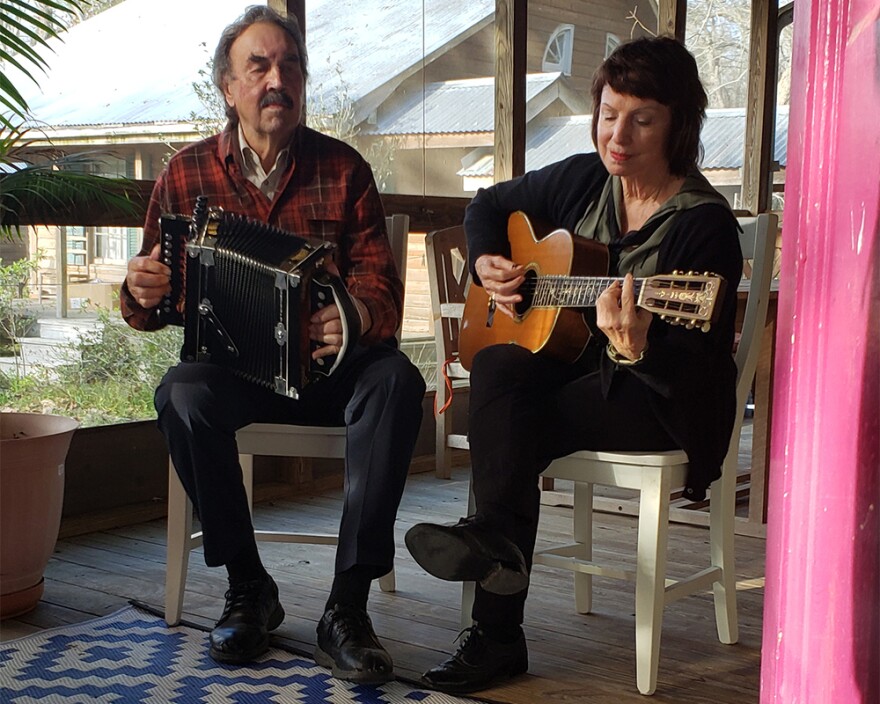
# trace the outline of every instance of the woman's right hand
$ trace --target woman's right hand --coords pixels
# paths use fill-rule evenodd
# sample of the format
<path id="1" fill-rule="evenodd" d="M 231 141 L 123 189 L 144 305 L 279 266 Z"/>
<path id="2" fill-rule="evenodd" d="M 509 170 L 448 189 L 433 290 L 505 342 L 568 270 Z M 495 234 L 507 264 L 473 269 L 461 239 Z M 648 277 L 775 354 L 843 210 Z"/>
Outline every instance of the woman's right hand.
<path id="1" fill-rule="evenodd" d="M 159 305 L 163 297 L 171 292 L 170 277 L 171 272 L 169 267 L 160 261 L 160 246 L 157 242 L 151 251 L 149 256 L 136 256 L 129 261 L 125 280 L 129 291 L 139 305 L 146 309 L 152 309 Z"/>
<path id="2" fill-rule="evenodd" d="M 496 307 L 512 318 L 515 317 L 513 306 L 522 301 L 522 296 L 516 292 L 524 280 L 524 267 L 500 255 L 493 255 L 483 254 L 475 261 L 475 270 L 481 281 L 483 287 L 490 299 L 495 301 Z"/>

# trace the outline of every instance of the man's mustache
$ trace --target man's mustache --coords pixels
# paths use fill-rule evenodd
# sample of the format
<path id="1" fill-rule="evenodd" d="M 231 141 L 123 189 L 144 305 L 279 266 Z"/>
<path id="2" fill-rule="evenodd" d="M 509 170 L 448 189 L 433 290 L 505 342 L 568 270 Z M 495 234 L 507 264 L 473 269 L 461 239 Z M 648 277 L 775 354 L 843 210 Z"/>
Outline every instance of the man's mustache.
<path id="1" fill-rule="evenodd" d="M 280 91 L 271 91 L 262 98 L 260 102 L 260 108 L 264 108 L 273 105 L 280 105 L 284 107 L 291 108 L 293 107 L 293 99 L 287 93 Z"/>

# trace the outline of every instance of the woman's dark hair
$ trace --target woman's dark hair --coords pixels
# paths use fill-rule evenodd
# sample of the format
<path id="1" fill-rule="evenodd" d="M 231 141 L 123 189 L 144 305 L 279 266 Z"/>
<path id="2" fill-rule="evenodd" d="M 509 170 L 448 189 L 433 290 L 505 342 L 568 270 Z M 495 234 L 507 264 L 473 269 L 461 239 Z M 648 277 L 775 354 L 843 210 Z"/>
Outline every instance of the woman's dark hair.
<path id="1" fill-rule="evenodd" d="M 224 29 L 214 53 L 212 69 L 212 79 L 221 96 L 227 117 L 232 124 L 237 124 L 238 118 L 234 107 L 227 105 L 225 98 L 225 82 L 230 69 L 230 51 L 234 42 L 243 32 L 256 23 L 263 22 L 275 24 L 288 34 L 296 45 L 300 59 L 300 65 L 304 80 L 308 77 L 306 48 L 304 39 L 295 16 L 285 17 L 267 6 L 249 6 L 241 17 Z"/>
<path id="2" fill-rule="evenodd" d="M 671 174 L 684 177 L 702 159 L 702 149 L 699 138 L 708 100 L 699 77 L 695 59 L 683 45 L 673 38 L 662 36 L 637 39 L 620 45 L 602 64 L 594 75 L 591 92 L 593 104 L 592 141 L 597 144 L 597 132 L 602 92 L 606 85 L 618 93 L 656 101 L 671 108 L 671 128 L 666 147 L 666 154 Z"/>

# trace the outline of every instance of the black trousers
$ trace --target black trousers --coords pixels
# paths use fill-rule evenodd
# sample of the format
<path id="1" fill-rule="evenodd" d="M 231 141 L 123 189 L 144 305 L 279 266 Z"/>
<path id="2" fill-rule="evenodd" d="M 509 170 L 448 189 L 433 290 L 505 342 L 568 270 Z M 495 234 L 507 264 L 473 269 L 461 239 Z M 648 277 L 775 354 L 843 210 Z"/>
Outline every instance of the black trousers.
<path id="1" fill-rule="evenodd" d="M 234 558 L 254 537 L 235 440 L 236 430 L 253 422 L 264 422 L 317 425 L 345 425 L 347 429 L 343 510 L 336 559 L 337 574 L 355 565 L 373 566 L 377 577 L 391 570 L 394 552 L 393 528 L 421 421 L 425 384 L 418 370 L 403 353 L 385 344 L 357 348 L 345 366 L 326 379 L 305 386 L 299 400 L 292 400 L 241 379 L 215 364 L 182 362 L 168 371 L 156 391 L 155 402 L 158 413 L 158 424 L 183 485 L 198 512 L 202 524 L 205 562 L 210 566 L 221 566 Z"/>
<path id="2" fill-rule="evenodd" d="M 559 363 L 514 345 L 497 345 L 483 349 L 475 356 L 470 381 L 469 438 L 477 516 L 489 522 L 521 548 L 530 570 L 537 532 L 540 505 L 539 476 L 552 460 L 578 450 L 674 450 L 675 445 L 649 408 L 646 387 L 625 369 L 616 372 L 607 398 L 603 396 L 598 372 L 588 373 L 574 365 Z M 508 626 L 522 623 L 527 590 L 510 596 L 494 595 L 477 587 L 472 616 L 476 622 Z"/>

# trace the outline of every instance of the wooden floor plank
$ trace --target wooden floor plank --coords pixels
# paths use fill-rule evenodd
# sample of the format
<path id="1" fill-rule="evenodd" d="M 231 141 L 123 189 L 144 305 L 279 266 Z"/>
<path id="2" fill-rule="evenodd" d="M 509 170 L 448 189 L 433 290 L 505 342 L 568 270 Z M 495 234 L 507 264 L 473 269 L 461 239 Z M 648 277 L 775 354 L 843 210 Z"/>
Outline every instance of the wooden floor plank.
<path id="1" fill-rule="evenodd" d="M 530 675 L 486 693 L 492 700 L 514 704 L 539 702 L 645 702 L 634 686 L 634 585 L 594 578 L 594 614 L 580 615 L 574 611 L 572 575 L 538 566 L 533 573 L 525 626 L 530 652 Z M 702 593 L 667 606 L 664 619 L 658 690 L 652 702 L 739 704 L 758 701 L 764 562 L 764 540 L 736 536 L 740 643 L 728 647 L 717 641 L 711 592 Z M 43 629 L 113 612 L 133 598 L 161 608 L 164 588 L 165 521 L 154 521 L 60 540 L 46 573 L 45 598 L 32 613 L 2 623 L 0 637 L 3 641 Z M 414 475 L 408 483 L 395 529 L 398 551 L 395 563 L 398 591 L 387 595 L 374 588 L 369 607 L 376 630 L 394 659 L 398 675 L 412 679 L 447 656 L 459 632 L 460 585 L 433 579 L 414 563 L 403 546 L 403 534 L 418 521 L 453 522 L 467 511 L 467 468 L 454 470 L 453 480 L 439 480 L 428 474 Z M 335 551 L 331 546 L 261 544 L 265 564 L 278 581 L 287 617 L 274 636 L 277 642 L 310 653 L 332 577 Z M 343 503 L 340 490 L 290 501 L 270 501 L 256 507 L 255 521 L 265 528 L 335 532 Z M 199 550 L 191 556 L 183 618 L 210 628 L 223 607 L 224 573 L 205 567 Z M 596 514 L 596 555 L 633 564 L 638 521 L 626 515 Z M 706 529 L 677 524 L 670 527 L 669 567 L 671 574 L 682 573 L 709 549 Z M 571 528 L 571 509 L 546 506 L 542 510 L 538 545 L 569 539 Z"/>

